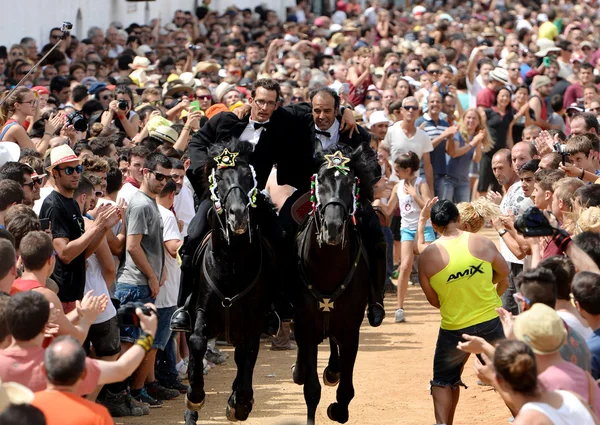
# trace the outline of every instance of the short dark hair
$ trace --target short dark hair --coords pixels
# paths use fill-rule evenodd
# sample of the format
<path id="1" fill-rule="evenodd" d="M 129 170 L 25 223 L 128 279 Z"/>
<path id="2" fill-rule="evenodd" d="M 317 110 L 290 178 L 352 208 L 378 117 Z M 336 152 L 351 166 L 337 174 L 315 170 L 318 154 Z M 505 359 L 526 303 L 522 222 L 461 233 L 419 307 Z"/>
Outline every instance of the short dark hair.
<path id="1" fill-rule="evenodd" d="M 14 237 L 9 231 L 4 228 L 0 228 L 0 240 L 6 240 L 10 242 L 14 249 L 15 248 L 16 248 L 15 242 L 15 238 Z"/>
<path id="2" fill-rule="evenodd" d="M 78 186 L 75 190 L 73 196 L 74 199 L 76 199 L 83 194 L 90 196 L 91 194 L 94 190 L 94 186 L 90 180 L 84 176 L 81 176 Z"/>
<path id="3" fill-rule="evenodd" d="M 46 425 L 46 421 L 44 413 L 38 408 L 29 404 L 10 404 L 0 415 L 0 422 L 4 425 L 19 425 L 23 424 L 32 425 Z"/>
<path id="4" fill-rule="evenodd" d="M 72 90 L 71 96 L 74 102 L 78 103 L 87 98 L 88 96 L 88 90 L 86 86 L 82 85 L 76 85 Z"/>
<path id="5" fill-rule="evenodd" d="M 172 168 L 170 159 L 162 153 L 152 153 L 146 157 L 144 161 L 144 167 L 150 170 L 155 171 L 158 165 L 162 166 L 163 168 L 170 169 Z"/>
<path id="6" fill-rule="evenodd" d="M 574 298 L 579 304 L 582 309 L 588 313 L 594 315 L 600 315 L 600 275 L 590 272 L 583 271 L 576 274 L 573 280 L 572 289 Z"/>
<path id="7" fill-rule="evenodd" d="M 600 206 L 600 185 L 596 184 L 589 184 L 579 187 L 575 192 L 575 198 L 581 206 L 586 208 L 594 206 Z"/>
<path id="8" fill-rule="evenodd" d="M 278 100 L 281 96 L 281 92 L 279 83 L 275 80 L 268 78 L 257 79 L 253 85 L 251 91 L 251 96 L 254 98 L 256 95 L 256 90 L 260 87 L 270 91 L 275 91 Z"/>
<path id="9" fill-rule="evenodd" d="M 175 181 L 171 179 L 166 183 L 164 187 L 160 193 L 160 197 L 165 197 L 172 193 L 176 193 L 177 187 Z"/>
<path id="10" fill-rule="evenodd" d="M 151 153 L 150 150 L 143 146 L 135 146 L 129 150 L 128 157 L 128 162 L 131 162 L 131 157 L 135 156 L 136 157 L 143 158 L 145 159 Z"/>
<path id="11" fill-rule="evenodd" d="M 13 338 L 18 341 L 30 341 L 43 331 L 49 318 L 50 310 L 49 302 L 41 293 L 34 291 L 24 291 L 16 294 L 12 296 L 8 304 L 6 317 L 8 329 Z"/>
<path id="12" fill-rule="evenodd" d="M 544 169 L 538 171 L 535 175 L 535 182 L 539 185 L 542 190 L 546 191 L 553 191 L 553 184 L 558 181 L 565 177 L 565 173 L 561 170 L 557 169 Z"/>
<path id="13" fill-rule="evenodd" d="M 10 299 L 10 295 L 4 292 L 0 292 L 0 342 L 4 341 L 10 334 L 7 324 L 6 320 L 7 310 L 8 303 Z"/>
<path id="14" fill-rule="evenodd" d="M 431 213 L 431 219 L 432 223 L 439 227 L 444 227 L 451 223 L 454 223 L 458 221 L 460 214 L 458 209 L 454 203 L 448 200 L 442 200 L 434 204 Z"/>
<path id="15" fill-rule="evenodd" d="M 397 155 L 394 161 L 394 165 L 395 165 L 402 169 L 410 169 L 414 171 L 418 171 L 420 167 L 420 160 L 416 153 L 410 151 L 405 153 L 401 153 Z"/>
<path id="16" fill-rule="evenodd" d="M 181 160 L 173 158 L 171 158 L 172 169 L 176 169 L 183 170 L 185 169 L 183 162 Z"/>
<path id="17" fill-rule="evenodd" d="M 538 266 L 550 270 L 555 277 L 557 289 L 557 299 L 570 301 L 571 285 L 575 272 L 575 267 L 572 261 L 567 256 L 552 256 L 545 259 L 538 264 Z"/>
<path id="18" fill-rule="evenodd" d="M 106 193 L 111 194 L 117 192 L 121 189 L 123 183 L 122 182 L 123 176 L 121 170 L 117 167 L 111 167 L 107 175 L 107 182 Z"/>
<path id="19" fill-rule="evenodd" d="M 314 97 L 319 94 L 325 94 L 330 96 L 333 97 L 334 101 L 334 108 L 336 111 L 336 115 L 340 105 L 340 98 L 337 92 L 334 90 L 330 88 L 325 86 L 326 87 L 320 87 L 316 88 L 310 92 L 309 97 L 309 98 L 312 104 L 312 102 Z"/>
<path id="20" fill-rule="evenodd" d="M 13 268 L 16 264 L 16 255 L 15 248 L 12 242 L 8 239 L 2 238 L 0 241 L 0 279 L 4 279 Z"/>
<path id="21" fill-rule="evenodd" d="M 80 141 L 75 144 L 73 149 L 75 154 L 79 156 L 84 150 L 88 150 L 91 151 L 91 147 L 90 146 L 87 142 L 83 141 Z"/>
<path id="22" fill-rule="evenodd" d="M 88 142 L 93 154 L 102 157 L 109 157 L 113 143 L 112 139 L 109 137 L 96 137 Z"/>
<path id="23" fill-rule="evenodd" d="M 41 225 L 38 219 L 30 216 L 26 214 L 18 214 L 11 219 L 6 226 L 6 228 L 15 238 L 15 245 L 17 249 L 19 249 L 22 238 L 27 234 L 32 231 L 41 230 Z"/>
<path id="24" fill-rule="evenodd" d="M 13 161 L 9 161 L 0 167 L 0 180 L 8 179 L 16 182 L 22 186 L 25 182 L 25 175 L 28 174 L 32 175 L 34 171 L 29 165 Z"/>
<path id="25" fill-rule="evenodd" d="M 0 211 L 4 211 L 10 207 L 13 203 L 20 204 L 24 201 L 25 195 L 22 185 L 15 181 L 8 179 L 0 180 Z"/>
<path id="26" fill-rule="evenodd" d="M 552 158 L 549 165 L 550 165 L 551 170 L 557 170 L 563 158 L 563 156 L 559 153 L 555 152 L 551 152 L 546 154 L 541 158 L 543 159 L 547 157 L 551 156 Z M 565 161 L 569 161 L 567 157 Z M 563 172 L 563 176 L 564 178 L 564 174 Z M 542 169 L 540 172 L 543 171 Z"/>
<path id="27" fill-rule="evenodd" d="M 540 267 L 523 272 L 516 277 L 516 286 L 518 291 L 522 293 L 525 297 L 529 299 L 531 305 L 538 303 L 544 304 L 554 309 L 555 307 L 557 296 L 557 288 L 555 276 L 552 274 L 551 270 Z"/>
<path id="28" fill-rule="evenodd" d="M 33 231 L 24 236 L 21 241 L 19 248 L 20 257 L 26 269 L 33 271 L 41 270 L 54 253 L 54 249 L 51 237 L 46 232 L 40 231 Z"/>
<path id="29" fill-rule="evenodd" d="M 44 366 L 48 380 L 52 385 L 69 386 L 73 385 L 81 378 L 86 366 L 86 356 L 85 351 L 77 340 L 70 336 L 62 336 L 55 339 L 45 351 Z M 63 349 L 64 345 L 72 345 L 67 349 Z"/>
<path id="30" fill-rule="evenodd" d="M 597 134 L 600 133 L 600 126 L 597 119 L 596 115 L 594 113 L 586 112 L 578 112 L 573 115 L 570 120 L 571 122 L 577 119 L 583 119 L 585 123 L 586 132 L 591 130 L 591 128 L 595 130 Z M 589 65 L 593 71 L 593 65 L 585 63 L 581 65 L 581 69 L 583 69 L 585 65 Z"/>
<path id="31" fill-rule="evenodd" d="M 551 107 L 554 112 L 556 112 L 560 111 L 563 107 L 564 99 L 562 94 L 556 94 L 552 96 L 551 95 L 550 103 Z"/>
<path id="32" fill-rule="evenodd" d="M 522 164 L 518 171 L 520 172 L 518 173 L 526 172 L 530 172 L 535 173 L 538 169 L 540 160 L 538 159 L 532 159 Z"/>
<path id="33" fill-rule="evenodd" d="M 595 232 L 589 231 L 580 233 L 573 238 L 573 242 L 582 250 L 589 256 L 593 259 L 597 266 L 600 267 L 600 234 Z"/>
<path id="34" fill-rule="evenodd" d="M 65 88 L 70 87 L 70 82 L 66 77 L 62 76 L 56 76 L 51 79 L 50 84 L 50 92 L 52 93 L 59 92 Z M 58 64 L 55 64 L 55 66 L 58 70 Z"/>
<path id="35" fill-rule="evenodd" d="M 130 100 L 133 102 L 133 93 L 131 89 L 127 85 L 123 84 L 118 84 L 115 89 L 114 92 L 115 99 L 118 94 L 121 94 L 128 95 Z M 134 105 L 130 105 L 131 109 Z"/>

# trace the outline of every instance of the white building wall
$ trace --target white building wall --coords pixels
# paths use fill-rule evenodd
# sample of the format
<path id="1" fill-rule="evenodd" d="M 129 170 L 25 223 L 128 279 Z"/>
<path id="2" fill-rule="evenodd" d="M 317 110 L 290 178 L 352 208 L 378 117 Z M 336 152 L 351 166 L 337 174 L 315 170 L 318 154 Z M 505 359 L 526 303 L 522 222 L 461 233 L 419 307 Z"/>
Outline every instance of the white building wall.
<path id="1" fill-rule="evenodd" d="M 146 18 L 152 19 L 158 17 L 162 18 L 162 26 L 171 21 L 175 10 L 179 9 L 188 10 L 194 10 L 194 0 L 161 0 L 146 2 L 128 2 L 124 0 L 20 0 L 14 1 L 0 0 L 0 4 L 6 2 L 10 3 L 10 7 L 2 7 L 2 22 L 0 26 L 0 44 L 9 47 L 27 36 L 35 38 L 40 48 L 48 42 L 48 35 L 51 28 L 60 27 L 63 21 L 70 21 L 74 26 L 72 33 L 81 39 L 86 37 L 89 27 L 96 26 L 106 29 L 111 21 L 118 20 L 126 27 L 134 22 L 141 24 L 147 23 Z M 276 11 L 283 18 L 286 6 L 290 6 L 296 4 L 294 0 L 222 0 L 212 0 L 211 9 L 222 11 L 234 4 L 240 9 L 247 8 L 253 9 L 261 3 Z M 77 25 L 77 12 L 81 11 L 81 25 Z M 145 14 L 148 6 L 149 13 Z"/>

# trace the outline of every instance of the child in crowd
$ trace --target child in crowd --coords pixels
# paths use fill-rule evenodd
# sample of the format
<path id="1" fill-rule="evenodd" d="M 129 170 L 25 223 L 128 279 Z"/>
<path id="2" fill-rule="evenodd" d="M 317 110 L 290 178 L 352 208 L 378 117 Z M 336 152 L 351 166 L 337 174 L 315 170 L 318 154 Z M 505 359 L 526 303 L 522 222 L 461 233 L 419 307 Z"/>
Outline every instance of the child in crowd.
<path id="1" fill-rule="evenodd" d="M 559 180 L 565 177 L 565 173 L 563 171 L 555 169 L 543 169 L 538 171 L 535 175 L 534 189 L 532 193 L 531 197 L 534 202 L 534 205 L 543 211 L 549 209 L 552 204 L 553 190 L 553 184 Z"/>
<path id="2" fill-rule="evenodd" d="M 431 198 L 430 190 L 425 179 L 417 176 L 420 166 L 420 161 L 416 153 L 410 151 L 401 154 L 394 160 L 394 168 L 399 181 L 393 189 L 389 202 L 380 204 L 387 215 L 391 215 L 395 209 L 399 207 L 401 216 L 401 262 L 398 283 L 398 308 L 395 314 L 395 319 L 397 323 L 405 321 L 404 310 L 404 301 L 407 291 L 409 277 L 413 264 L 417 227 L 421 210 Z M 436 239 L 430 221 L 428 221 L 425 230 L 425 242 L 431 242 Z"/>

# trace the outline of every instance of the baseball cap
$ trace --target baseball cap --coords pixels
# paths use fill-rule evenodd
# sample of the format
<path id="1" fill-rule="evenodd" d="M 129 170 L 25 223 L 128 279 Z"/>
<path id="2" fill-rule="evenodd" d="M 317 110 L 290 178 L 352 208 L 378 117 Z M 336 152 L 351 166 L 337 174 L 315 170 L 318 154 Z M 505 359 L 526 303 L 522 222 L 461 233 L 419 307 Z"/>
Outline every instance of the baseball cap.
<path id="1" fill-rule="evenodd" d="M 90 86 L 89 90 L 88 90 L 91 95 L 95 95 L 100 92 L 107 88 L 107 84 L 103 82 L 96 82 Z"/>
<path id="2" fill-rule="evenodd" d="M 372 126 L 382 123 L 387 123 L 388 126 L 393 124 L 393 123 L 387 116 L 384 111 L 374 111 L 370 116 L 368 124 L 368 128 L 372 128 Z"/>
<path id="3" fill-rule="evenodd" d="M 565 325 L 554 309 L 542 303 L 536 303 L 528 310 L 520 314 L 515 320 L 513 330 L 516 338 L 528 344 L 534 353 L 539 354 L 552 354 L 558 352 L 566 342 L 567 332 Z"/>
<path id="4" fill-rule="evenodd" d="M 551 79 L 547 76 L 543 75 L 542 76 L 538 76 L 535 78 L 535 82 L 534 84 L 536 89 L 552 83 Z"/>

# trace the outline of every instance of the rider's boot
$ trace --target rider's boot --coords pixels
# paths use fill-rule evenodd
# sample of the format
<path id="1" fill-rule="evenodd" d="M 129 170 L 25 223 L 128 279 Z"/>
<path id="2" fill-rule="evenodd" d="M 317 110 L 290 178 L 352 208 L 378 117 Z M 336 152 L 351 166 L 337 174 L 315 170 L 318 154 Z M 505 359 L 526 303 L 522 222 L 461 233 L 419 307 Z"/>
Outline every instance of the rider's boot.
<path id="1" fill-rule="evenodd" d="M 368 300 L 369 304 L 367 312 L 369 323 L 372 327 L 376 327 L 380 326 L 385 316 L 385 311 L 383 305 L 384 288 L 386 279 L 387 244 L 384 242 L 380 242 L 375 245 L 374 249 L 371 253 L 370 263 L 370 287 Z"/>
<path id="2" fill-rule="evenodd" d="M 174 332 L 193 332 L 193 328 L 191 318 L 188 311 L 189 304 L 192 294 L 191 282 L 194 282 L 189 275 L 190 271 L 185 269 L 182 261 L 179 296 L 178 299 L 178 305 L 182 305 L 173 314 L 170 321 L 170 329 Z M 186 284 L 186 280 L 191 283 Z"/>

